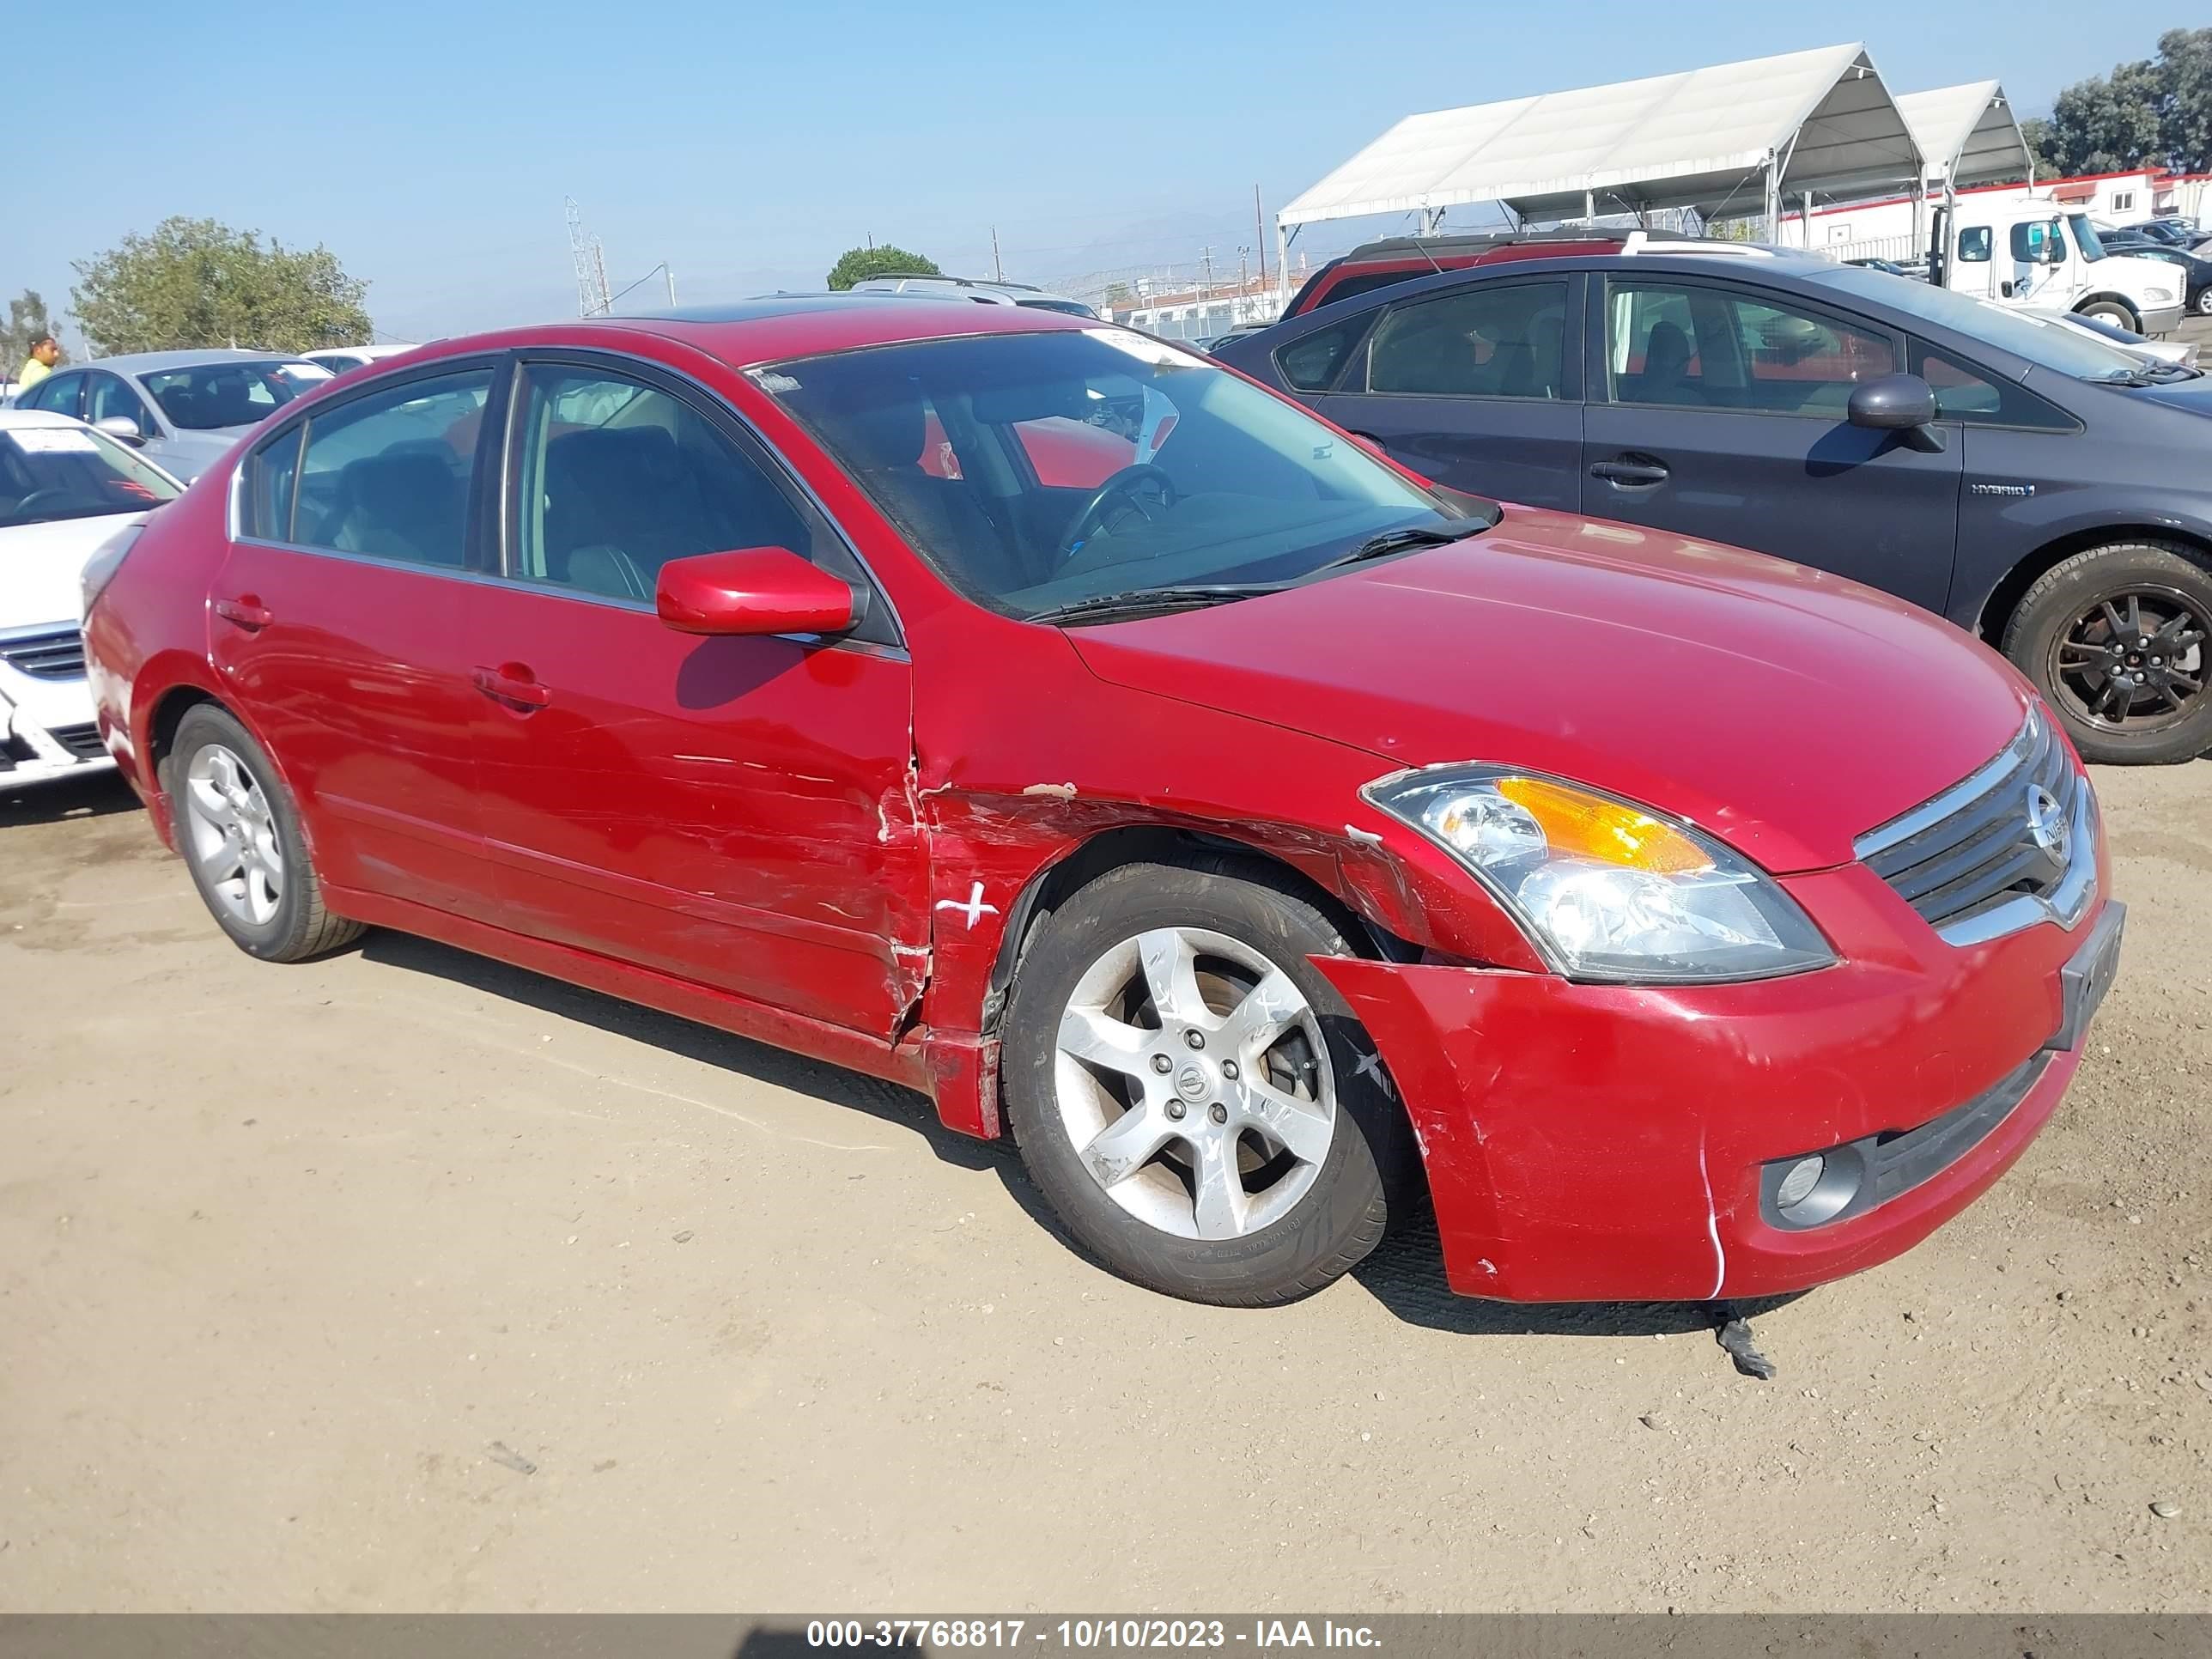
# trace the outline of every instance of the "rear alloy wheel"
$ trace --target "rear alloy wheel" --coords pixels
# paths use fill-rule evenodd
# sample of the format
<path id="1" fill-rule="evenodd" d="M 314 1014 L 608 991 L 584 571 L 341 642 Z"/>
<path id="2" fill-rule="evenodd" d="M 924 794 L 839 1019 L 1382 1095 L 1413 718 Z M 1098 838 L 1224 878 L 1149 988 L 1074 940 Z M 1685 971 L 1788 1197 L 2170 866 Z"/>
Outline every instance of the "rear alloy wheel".
<path id="1" fill-rule="evenodd" d="M 228 712 L 204 703 L 188 711 L 180 723 L 162 775 L 174 809 L 178 845 L 201 896 L 219 925 L 243 951 L 266 960 L 291 962 L 321 954 L 359 936 L 361 925 L 328 913 L 301 832 L 295 809 L 270 761 L 244 727 Z"/>
<path id="2" fill-rule="evenodd" d="M 1397 1196 L 1418 1193 L 1417 1156 L 1371 1042 L 1308 956 L 1351 954 L 1352 945 L 1311 904 L 1262 881 L 1168 866 L 1133 865 L 1099 878 L 1048 916 L 1025 948 L 1006 1013 L 1006 1100 L 1025 1164 L 1071 1231 L 1106 1264 L 1140 1285 L 1192 1300 L 1248 1307 L 1285 1302 L 1319 1289 L 1357 1263 L 1382 1237 L 1387 1218 L 1385 1171 Z"/>
<path id="3" fill-rule="evenodd" d="M 2200 316 L 2212 316 L 2212 284 L 2209 284 L 2197 295 L 2191 308 Z"/>
<path id="4" fill-rule="evenodd" d="M 2118 763 L 2166 763 L 2186 761 L 2212 748 L 2212 695 L 2208 695 L 2208 666 L 2212 666 L 2212 572 L 2186 550 L 2160 544 L 2130 544 L 2089 550 L 2062 562 L 2028 590 L 2005 631 L 2005 653 L 2034 681 L 2086 760 Z"/>

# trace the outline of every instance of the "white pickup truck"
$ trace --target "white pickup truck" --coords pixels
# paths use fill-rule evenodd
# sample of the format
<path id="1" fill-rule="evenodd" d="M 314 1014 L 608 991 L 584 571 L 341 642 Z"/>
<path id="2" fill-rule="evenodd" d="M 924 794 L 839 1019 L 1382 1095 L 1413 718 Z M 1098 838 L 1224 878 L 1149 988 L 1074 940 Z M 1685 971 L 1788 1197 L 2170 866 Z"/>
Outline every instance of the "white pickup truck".
<path id="1" fill-rule="evenodd" d="M 2155 337 L 2171 332 L 2184 318 L 2184 285 L 2179 270 L 2167 263 L 2107 252 L 2086 214 L 2049 200 L 2032 198 L 1987 203 L 1964 200 L 1936 210 L 1930 280 L 1959 292 L 2025 310 L 2067 312 L 2107 319 L 2137 333 Z"/>

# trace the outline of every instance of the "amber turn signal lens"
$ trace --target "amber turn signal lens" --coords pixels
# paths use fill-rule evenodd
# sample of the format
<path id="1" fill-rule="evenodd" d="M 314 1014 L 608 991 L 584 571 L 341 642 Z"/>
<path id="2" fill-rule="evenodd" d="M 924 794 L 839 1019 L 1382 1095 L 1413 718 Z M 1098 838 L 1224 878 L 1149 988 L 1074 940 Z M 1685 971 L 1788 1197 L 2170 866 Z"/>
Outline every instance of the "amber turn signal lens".
<path id="1" fill-rule="evenodd" d="M 1694 842 L 1662 821 L 1625 805 L 1541 779 L 1510 775 L 1497 780 L 1497 793 L 1523 809 L 1540 826 L 1554 852 L 1656 874 L 1687 874 L 1711 868 L 1712 860 Z"/>

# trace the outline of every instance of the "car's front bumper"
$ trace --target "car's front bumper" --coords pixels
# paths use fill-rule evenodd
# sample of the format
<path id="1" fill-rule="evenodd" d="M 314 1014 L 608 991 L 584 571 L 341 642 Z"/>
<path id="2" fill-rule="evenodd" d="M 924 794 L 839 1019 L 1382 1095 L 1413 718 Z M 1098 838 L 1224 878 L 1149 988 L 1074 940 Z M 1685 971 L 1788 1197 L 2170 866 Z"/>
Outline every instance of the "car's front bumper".
<path id="1" fill-rule="evenodd" d="M 2188 309 L 2184 303 L 2177 302 L 2169 306 L 2146 309 L 2141 313 L 2142 331 L 2148 338 L 2162 338 L 2171 334 L 2181 325 Z"/>
<path id="2" fill-rule="evenodd" d="M 15 629 L 0 632 L 0 790 L 97 771 L 114 765 L 96 729 L 94 708 L 73 628 L 57 625 L 44 629 Z"/>
<path id="3" fill-rule="evenodd" d="M 1784 882 L 1831 935 L 1843 960 L 1832 969 L 1759 982 L 1689 988 L 1576 984 L 1553 975 L 1338 958 L 1316 959 L 1374 1036 L 1414 1123 L 1435 1203 L 1449 1280 L 1461 1293 L 1527 1301 L 1705 1299 L 1795 1291 L 1888 1260 L 1921 1240 L 1996 1181 L 2047 1121 L 2080 1064 L 2081 1022 L 2083 947 L 2119 913 L 2100 896 L 2069 929 L 2051 921 L 1965 949 L 1944 943 L 1874 873 L 1857 865 Z M 1899 1189 L 1816 1225 L 1780 1224 L 1773 1188 L 1790 1161 L 1815 1152 L 1863 1159 L 1863 1176 Z"/>

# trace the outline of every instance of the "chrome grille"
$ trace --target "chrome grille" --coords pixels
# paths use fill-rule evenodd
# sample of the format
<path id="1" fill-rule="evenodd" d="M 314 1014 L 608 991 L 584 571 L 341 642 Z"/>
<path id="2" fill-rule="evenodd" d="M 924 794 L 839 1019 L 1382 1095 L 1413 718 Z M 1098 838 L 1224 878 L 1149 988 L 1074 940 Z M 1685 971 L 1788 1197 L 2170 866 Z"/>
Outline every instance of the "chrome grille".
<path id="1" fill-rule="evenodd" d="M 1952 944 L 1979 943 L 2047 918 L 2071 927 L 2086 908 L 2095 868 L 2094 800 L 2087 783 L 2046 716 L 2035 710 L 2004 751 L 1960 784 L 1856 841 L 1855 853 Z"/>
<path id="2" fill-rule="evenodd" d="M 83 678 L 86 670 L 82 634 L 73 627 L 0 637 L 0 660 L 26 675 L 42 679 L 63 680 Z"/>

